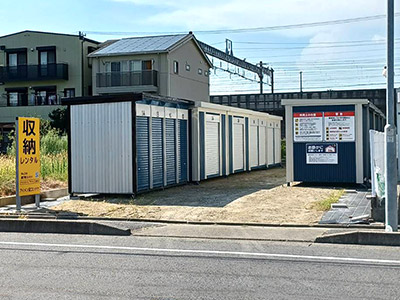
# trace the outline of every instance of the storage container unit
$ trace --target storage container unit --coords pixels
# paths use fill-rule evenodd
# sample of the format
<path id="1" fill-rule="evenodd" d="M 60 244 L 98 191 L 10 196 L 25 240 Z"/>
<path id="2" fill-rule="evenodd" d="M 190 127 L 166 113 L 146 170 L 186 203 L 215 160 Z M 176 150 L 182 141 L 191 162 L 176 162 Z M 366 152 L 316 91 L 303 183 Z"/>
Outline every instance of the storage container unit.
<path id="1" fill-rule="evenodd" d="M 270 151 L 272 159 L 270 166 L 275 165 L 281 156 L 275 158 L 275 151 L 280 152 L 280 134 L 279 137 L 279 146 L 274 139 L 274 128 L 272 128 L 271 135 L 268 135 L 268 129 L 267 125 L 270 121 L 278 123 L 276 130 L 280 132 L 280 122 L 282 118 L 264 113 L 243 109 L 208 103 L 198 103 L 192 110 L 192 181 L 199 181 L 210 178 L 227 175 L 259 168 L 264 168 L 268 167 L 268 151 Z"/>
<path id="2" fill-rule="evenodd" d="M 369 143 L 369 129 L 380 130 L 384 117 L 383 113 L 367 100 L 359 99 L 332 99 L 328 100 L 314 99 L 307 100 L 303 99 L 297 100 L 282 100 L 282 104 L 285 105 L 286 123 L 286 150 L 287 182 L 297 181 L 310 182 L 334 182 L 363 184 L 370 176 Z"/>
<path id="3" fill-rule="evenodd" d="M 116 96 L 102 96 L 71 98 L 63 100 L 63 104 L 68 106 L 68 113 L 70 121 L 69 132 L 69 193 L 135 194 L 144 191 L 187 182 L 189 177 L 189 156 L 188 109 L 190 102 L 186 101 L 139 94 L 131 94 Z"/>

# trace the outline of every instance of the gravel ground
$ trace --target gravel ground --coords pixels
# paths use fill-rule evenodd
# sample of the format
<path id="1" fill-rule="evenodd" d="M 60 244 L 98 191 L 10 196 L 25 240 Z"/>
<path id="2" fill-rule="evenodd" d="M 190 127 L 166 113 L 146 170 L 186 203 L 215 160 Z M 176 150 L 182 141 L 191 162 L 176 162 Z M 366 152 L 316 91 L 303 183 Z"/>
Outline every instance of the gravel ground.
<path id="1" fill-rule="evenodd" d="M 53 210 L 77 213 L 90 216 L 119 218 L 130 218 L 134 219 L 141 218 L 159 220 L 228 222 L 248 222 L 278 224 L 288 223 L 297 224 L 314 224 L 320 220 L 324 212 L 315 209 L 315 203 L 328 198 L 334 191 L 332 187 L 314 187 L 297 184 L 289 187 L 285 186 L 285 169 L 281 168 L 255 171 L 248 173 L 237 174 L 226 178 L 220 178 L 204 181 L 198 185 L 192 184 L 144 194 L 134 198 L 112 197 L 82 200 L 70 200 L 52 208 Z"/>

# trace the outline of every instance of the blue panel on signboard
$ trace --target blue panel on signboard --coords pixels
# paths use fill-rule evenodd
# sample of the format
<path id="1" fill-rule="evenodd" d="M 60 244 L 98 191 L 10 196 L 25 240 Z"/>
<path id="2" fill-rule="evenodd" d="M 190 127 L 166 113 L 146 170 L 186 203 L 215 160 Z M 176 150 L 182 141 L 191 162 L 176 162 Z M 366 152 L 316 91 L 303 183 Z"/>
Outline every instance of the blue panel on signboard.
<path id="1" fill-rule="evenodd" d="M 179 142 L 180 152 L 179 150 L 180 156 L 180 167 L 179 182 L 182 183 L 187 181 L 188 180 L 187 176 L 188 170 L 188 153 L 187 148 L 188 144 L 187 137 L 187 133 L 188 127 L 187 129 L 188 124 L 187 120 L 179 120 Z"/>
<path id="2" fill-rule="evenodd" d="M 176 119 L 165 119 L 166 126 L 165 130 L 166 148 L 166 175 L 167 185 L 176 184 L 176 160 L 177 162 L 176 153 L 176 138 L 175 140 L 176 132 Z"/>
<path id="3" fill-rule="evenodd" d="M 336 141 L 324 142 L 322 137 L 322 141 L 300 142 L 293 142 L 294 181 L 313 182 L 335 182 L 352 183 L 356 182 L 356 163 L 355 142 L 344 142 Z M 352 105 L 333 105 L 329 106 L 319 106 L 293 107 L 293 113 L 320 112 L 354 112 L 356 106 Z M 318 149 L 325 149 L 325 153 L 318 158 Z M 317 149 L 313 153 L 310 147 Z M 333 152 L 333 148 L 335 147 L 336 157 Z"/>
<path id="4" fill-rule="evenodd" d="M 136 136 L 137 158 L 137 191 L 149 190 L 149 117 L 136 117 Z"/>
<path id="5" fill-rule="evenodd" d="M 153 188 L 160 187 L 164 186 L 164 178 L 163 173 L 164 175 L 163 158 L 163 119 L 159 118 L 152 118 L 152 152 L 153 164 L 152 168 L 153 176 Z"/>

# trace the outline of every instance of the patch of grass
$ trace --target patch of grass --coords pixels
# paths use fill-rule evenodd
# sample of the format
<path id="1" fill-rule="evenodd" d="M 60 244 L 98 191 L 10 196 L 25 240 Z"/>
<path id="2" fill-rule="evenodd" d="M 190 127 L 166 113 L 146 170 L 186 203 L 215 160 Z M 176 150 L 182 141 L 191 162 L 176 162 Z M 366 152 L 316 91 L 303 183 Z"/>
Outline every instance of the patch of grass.
<path id="1" fill-rule="evenodd" d="M 342 190 L 336 190 L 331 193 L 330 194 L 328 197 L 315 203 L 313 206 L 313 208 L 319 211 L 327 211 L 331 209 L 331 204 L 336 203 L 337 203 L 344 193 L 344 189 L 340 189 Z"/>

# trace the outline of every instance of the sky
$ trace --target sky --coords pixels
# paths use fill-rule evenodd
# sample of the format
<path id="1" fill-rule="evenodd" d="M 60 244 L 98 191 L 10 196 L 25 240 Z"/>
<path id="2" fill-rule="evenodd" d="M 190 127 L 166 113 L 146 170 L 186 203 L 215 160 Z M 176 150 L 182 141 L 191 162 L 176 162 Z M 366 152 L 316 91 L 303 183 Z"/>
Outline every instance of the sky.
<path id="1" fill-rule="evenodd" d="M 77 34 L 79 30 L 85 32 L 88 38 L 100 41 L 125 37 L 188 32 L 192 30 L 198 40 L 225 51 L 225 40 L 230 39 L 233 44 L 233 55 L 252 63 L 261 62 L 274 69 L 275 92 L 299 91 L 299 75 L 301 70 L 303 77 L 303 91 L 337 89 L 384 88 L 385 80 L 381 73 L 386 60 L 385 53 L 386 22 L 384 18 L 362 21 L 326 25 L 306 26 L 292 26 L 288 28 L 275 28 L 279 26 L 305 24 L 381 15 L 386 14 L 386 1 L 377 0 L 212 0 L 185 1 L 181 0 L 57 0 L 50 1 L 36 0 L 3 0 L 0 9 L 0 35 L 21 31 L 25 29 Z M 210 80 L 210 94 L 226 94 L 255 93 L 259 92 L 258 78 L 252 73 L 214 59 L 214 65 L 220 68 L 211 71 Z M 396 17 L 395 38 L 396 38 L 395 51 L 400 43 L 400 36 L 398 28 L 400 17 Z M 400 75 L 398 64 L 400 59 L 396 59 L 395 73 Z M 269 84 L 264 83 L 264 92 L 270 92 Z M 400 86 L 400 78 L 396 75 L 395 82 Z M 395 1 L 395 12 L 400 11 L 396 6 L 400 1 Z M 231 71 L 225 73 L 221 68 Z"/>

